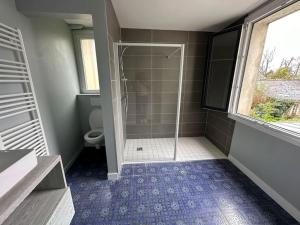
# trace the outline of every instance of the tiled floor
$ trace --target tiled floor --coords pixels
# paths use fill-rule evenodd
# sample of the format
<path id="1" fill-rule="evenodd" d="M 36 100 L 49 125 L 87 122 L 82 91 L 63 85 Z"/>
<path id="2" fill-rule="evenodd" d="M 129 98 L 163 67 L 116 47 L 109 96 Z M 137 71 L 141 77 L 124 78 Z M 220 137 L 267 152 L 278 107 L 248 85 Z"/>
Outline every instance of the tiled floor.
<path id="1" fill-rule="evenodd" d="M 152 139 L 127 139 L 126 142 L 124 157 L 126 162 L 133 162 L 156 161 L 170 161 L 174 158 L 174 154 L 175 138 L 154 138 Z M 204 137 L 183 137 L 178 139 L 178 146 L 177 161 L 196 160 L 212 159 L 216 159 L 225 158 L 226 156 L 216 147 L 207 139 Z M 144 149 L 141 151 L 137 151 L 140 146 Z"/>
<path id="2" fill-rule="evenodd" d="M 213 144 L 206 138 L 204 137 L 183 137 L 178 139 L 178 148 L 177 161 L 201 160 L 214 159 L 219 159 L 226 158 L 226 156 Z"/>
<path id="3" fill-rule="evenodd" d="M 238 225 L 294 225 L 299 224 L 261 190 L 226 159 L 185 162 L 141 164 L 130 164 L 124 166 L 121 178 L 115 182 L 104 180 L 107 172 L 100 162 L 103 158 L 100 151 L 85 151 L 79 159 L 67 174 L 67 179 L 71 189 L 76 213 L 71 225 L 184 225 L 229 225 L 233 224 Z"/>

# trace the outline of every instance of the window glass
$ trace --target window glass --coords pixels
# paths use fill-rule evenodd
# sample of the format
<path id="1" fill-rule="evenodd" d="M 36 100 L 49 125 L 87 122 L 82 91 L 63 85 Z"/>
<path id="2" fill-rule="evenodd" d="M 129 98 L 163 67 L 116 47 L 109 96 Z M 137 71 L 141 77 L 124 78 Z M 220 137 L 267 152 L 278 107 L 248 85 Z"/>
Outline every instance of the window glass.
<path id="1" fill-rule="evenodd" d="M 94 39 L 81 39 L 80 42 L 81 51 L 82 57 L 83 69 L 84 73 L 85 89 L 88 91 L 98 91 L 99 89 L 99 82 L 97 65 L 96 56 L 95 46 Z"/>
<path id="2" fill-rule="evenodd" d="M 296 11 L 294 6 L 292 13 L 288 7 L 254 24 L 251 37 L 240 97 L 238 104 L 238 113 L 294 132 L 300 133 L 300 38 L 300 28 L 299 24 L 300 18 L 300 10 Z"/>
<path id="3" fill-rule="evenodd" d="M 240 28 L 236 28 L 220 33 L 213 36 L 211 45 L 211 49 L 206 79 L 205 86 L 204 99 L 203 104 L 204 102 L 205 107 L 223 111 L 227 110 L 227 108 L 229 97 L 229 92 L 231 87 L 231 83 L 233 76 L 237 49 L 239 40 Z"/>

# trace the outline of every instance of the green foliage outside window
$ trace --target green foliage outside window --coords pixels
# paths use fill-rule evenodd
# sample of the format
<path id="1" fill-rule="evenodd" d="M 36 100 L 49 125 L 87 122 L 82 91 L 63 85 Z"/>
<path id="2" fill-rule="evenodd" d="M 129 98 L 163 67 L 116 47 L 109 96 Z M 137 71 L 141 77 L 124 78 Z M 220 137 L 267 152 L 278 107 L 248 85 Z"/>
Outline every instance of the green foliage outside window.
<path id="1" fill-rule="evenodd" d="M 270 79 L 274 79 L 287 80 L 291 80 L 297 78 L 293 76 L 292 76 L 290 72 L 290 69 L 287 67 L 282 67 L 284 68 L 280 68 L 274 72 L 270 72 L 267 74 L 267 78 Z"/>
<path id="2" fill-rule="evenodd" d="M 288 120 L 284 115 L 294 103 L 293 101 L 284 100 L 280 100 L 269 98 L 266 102 L 257 104 L 257 105 L 252 108 L 251 112 L 251 116 L 258 119 L 261 119 L 267 122 L 275 122 L 279 121 Z"/>
<path id="3" fill-rule="evenodd" d="M 289 110 L 293 105 L 299 103 L 296 101 L 288 100 L 272 98 L 265 95 L 266 87 L 263 85 L 257 85 L 256 88 L 253 99 L 253 101 L 250 114 L 251 117 L 262 120 L 268 122 L 278 122 L 291 121 L 300 122 L 300 118 L 298 117 L 287 116 Z"/>

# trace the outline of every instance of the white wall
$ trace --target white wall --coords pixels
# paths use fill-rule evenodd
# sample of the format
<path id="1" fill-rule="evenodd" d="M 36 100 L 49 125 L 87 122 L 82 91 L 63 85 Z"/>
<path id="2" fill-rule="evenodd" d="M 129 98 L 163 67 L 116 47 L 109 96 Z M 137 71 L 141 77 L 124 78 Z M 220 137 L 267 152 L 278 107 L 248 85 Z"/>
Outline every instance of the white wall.
<path id="1" fill-rule="evenodd" d="M 75 108 L 75 93 L 79 92 L 76 68 L 74 62 L 73 48 L 70 41 L 70 33 L 66 25 L 59 21 L 49 21 L 38 19 L 31 20 L 16 10 L 16 7 L 13 0 L 1 0 L 0 5 L 0 22 L 11 26 L 20 28 L 24 41 L 39 106 L 49 148 L 50 154 L 61 154 L 65 165 L 69 162 L 79 149 L 78 135 L 79 131 Z"/>
<path id="2" fill-rule="evenodd" d="M 300 206 L 300 148 L 296 146 L 257 130 L 237 122 L 236 124 L 232 141 L 230 155 L 240 162 L 240 163 L 251 171 L 291 204 L 297 209 L 299 214 Z"/>
<path id="3" fill-rule="evenodd" d="M 89 117 L 91 113 L 94 109 L 98 109 L 102 110 L 101 103 L 101 97 L 98 95 L 93 95 L 89 94 L 87 95 L 83 94 L 77 96 L 77 104 L 79 109 L 81 129 L 82 135 L 91 130 L 91 128 L 89 122 Z M 102 118 L 98 118 L 102 120 L 104 119 Z"/>
<path id="4" fill-rule="evenodd" d="M 80 92 L 72 35 L 71 31 L 68 26 L 63 20 L 50 18 L 37 17 L 31 19 L 36 42 L 37 56 L 36 60 L 42 72 L 39 74 L 41 78 L 39 83 L 35 86 L 43 85 L 43 91 L 46 95 L 46 101 L 48 108 L 47 114 L 45 116 L 53 129 L 51 141 L 49 141 L 49 148 L 52 154 L 61 154 L 65 166 L 69 161 L 74 159 L 82 148 L 83 144 L 83 138 L 80 131 L 80 127 L 79 110 L 76 103 L 76 97 Z M 46 128 L 50 125 L 45 124 Z"/>
<path id="5" fill-rule="evenodd" d="M 108 36 L 108 26 L 107 22 L 109 22 L 107 17 L 106 4 L 108 0 L 90 0 L 86 1 L 82 0 L 72 0 L 71 5 L 69 0 L 51 0 L 53 1 L 45 0 L 15 0 L 18 8 L 23 13 L 32 15 L 63 14 L 87 14 L 92 15 L 94 28 L 95 42 L 97 58 L 98 72 L 100 81 L 101 91 L 102 106 L 105 141 L 108 173 L 115 173 L 119 172 L 117 157 L 115 128 L 114 125 L 114 115 L 112 97 L 112 88 L 111 81 L 109 49 Z"/>

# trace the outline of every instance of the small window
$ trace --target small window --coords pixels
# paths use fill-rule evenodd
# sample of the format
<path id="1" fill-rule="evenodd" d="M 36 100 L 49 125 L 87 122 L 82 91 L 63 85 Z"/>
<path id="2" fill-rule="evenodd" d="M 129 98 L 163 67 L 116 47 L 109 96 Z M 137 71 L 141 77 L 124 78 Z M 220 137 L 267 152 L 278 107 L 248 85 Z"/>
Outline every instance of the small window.
<path id="1" fill-rule="evenodd" d="M 300 2 L 284 7 L 274 13 L 263 16 L 263 19 L 251 21 L 248 24 L 243 47 L 246 57 L 239 62 L 241 66 L 236 81 L 236 87 L 235 94 L 231 96 L 233 105 L 231 113 L 255 121 L 270 128 L 299 137 L 300 135 L 300 37 L 300 28 L 299 24 L 300 18 Z"/>
<path id="2" fill-rule="evenodd" d="M 78 67 L 80 84 L 82 94 L 83 93 L 99 93 L 100 88 L 99 87 L 99 81 L 97 64 L 95 46 L 95 42 L 93 37 L 93 33 L 90 31 L 75 31 L 74 34 L 75 45 L 77 58 Z"/>

